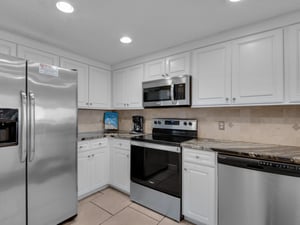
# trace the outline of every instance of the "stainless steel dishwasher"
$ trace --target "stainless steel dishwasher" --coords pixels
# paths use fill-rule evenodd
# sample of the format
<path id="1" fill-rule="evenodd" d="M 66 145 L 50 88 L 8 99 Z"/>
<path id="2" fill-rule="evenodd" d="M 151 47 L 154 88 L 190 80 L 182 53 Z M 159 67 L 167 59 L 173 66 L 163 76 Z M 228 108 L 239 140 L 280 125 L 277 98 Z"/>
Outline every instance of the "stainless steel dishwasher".
<path id="1" fill-rule="evenodd" d="M 218 205 L 219 215 L 219 225 L 300 225 L 300 165 L 289 164 L 238 157 L 219 154 L 218 159 L 218 194 L 219 201 Z"/>

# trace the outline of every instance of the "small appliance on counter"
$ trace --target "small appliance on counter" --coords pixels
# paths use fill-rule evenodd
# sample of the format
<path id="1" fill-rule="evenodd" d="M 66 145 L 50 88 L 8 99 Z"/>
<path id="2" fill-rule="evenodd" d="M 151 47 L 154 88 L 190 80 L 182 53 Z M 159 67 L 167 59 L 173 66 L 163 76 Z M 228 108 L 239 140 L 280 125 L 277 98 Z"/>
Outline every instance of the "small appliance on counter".
<path id="1" fill-rule="evenodd" d="M 137 116 L 132 116 L 133 128 L 134 129 L 130 132 L 134 134 L 139 133 L 143 133 L 144 118 L 145 117 L 141 116 L 135 115 Z"/>
<path id="2" fill-rule="evenodd" d="M 118 121 L 119 115 L 118 117 L 118 112 L 105 112 L 104 115 L 104 128 L 105 132 L 114 132 L 118 131 Z"/>

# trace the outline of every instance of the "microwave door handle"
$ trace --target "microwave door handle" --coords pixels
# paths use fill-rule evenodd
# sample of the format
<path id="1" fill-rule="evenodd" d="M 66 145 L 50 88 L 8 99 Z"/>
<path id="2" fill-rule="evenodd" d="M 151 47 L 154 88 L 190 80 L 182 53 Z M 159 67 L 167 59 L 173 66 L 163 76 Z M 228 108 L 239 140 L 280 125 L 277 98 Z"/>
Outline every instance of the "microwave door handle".
<path id="1" fill-rule="evenodd" d="M 174 98 L 175 98 L 174 88 L 174 84 L 171 84 L 171 100 L 173 105 L 175 102 Z"/>
<path id="2" fill-rule="evenodd" d="M 34 158 L 35 154 L 35 98 L 34 93 L 30 92 L 29 95 L 29 102 L 30 108 L 29 110 L 30 114 L 29 118 L 30 117 L 29 121 L 30 125 L 30 135 L 29 140 L 30 138 L 29 153 L 29 162 L 32 162 Z"/>
<path id="3" fill-rule="evenodd" d="M 20 162 L 23 163 L 25 162 L 27 154 L 26 150 L 27 148 L 26 132 L 27 130 L 27 97 L 25 92 L 23 91 L 20 92 L 21 102 L 21 121 L 20 138 L 20 142 L 21 140 L 20 147 Z"/>

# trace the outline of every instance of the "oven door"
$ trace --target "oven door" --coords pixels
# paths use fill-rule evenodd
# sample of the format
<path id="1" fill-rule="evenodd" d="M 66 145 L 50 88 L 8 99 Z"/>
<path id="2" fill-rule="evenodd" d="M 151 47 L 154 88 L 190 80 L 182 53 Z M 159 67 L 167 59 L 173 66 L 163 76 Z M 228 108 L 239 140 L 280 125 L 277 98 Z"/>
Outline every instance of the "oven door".
<path id="1" fill-rule="evenodd" d="M 162 145 L 144 142 L 132 141 L 131 144 L 131 181 L 139 184 L 156 190 L 176 197 L 181 197 L 182 174 L 181 171 L 182 164 L 181 155 L 181 148 L 176 146 Z"/>

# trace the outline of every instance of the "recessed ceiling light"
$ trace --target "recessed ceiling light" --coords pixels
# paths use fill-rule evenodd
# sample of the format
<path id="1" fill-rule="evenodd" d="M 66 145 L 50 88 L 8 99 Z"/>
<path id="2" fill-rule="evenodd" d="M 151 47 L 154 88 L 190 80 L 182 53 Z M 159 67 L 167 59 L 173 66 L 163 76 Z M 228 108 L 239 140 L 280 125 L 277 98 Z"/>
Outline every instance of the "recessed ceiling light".
<path id="1" fill-rule="evenodd" d="M 74 8 L 70 3 L 62 1 L 60 1 L 56 3 L 56 7 L 61 11 L 65 13 L 72 13 L 74 12 Z"/>
<path id="2" fill-rule="evenodd" d="M 228 0 L 231 2 L 235 2 L 233 3 L 237 2 L 240 2 L 242 0 Z"/>
<path id="3" fill-rule="evenodd" d="M 125 44 L 129 44 L 133 41 L 132 40 L 130 37 L 126 36 L 123 36 L 125 37 L 120 38 L 120 42 Z"/>

